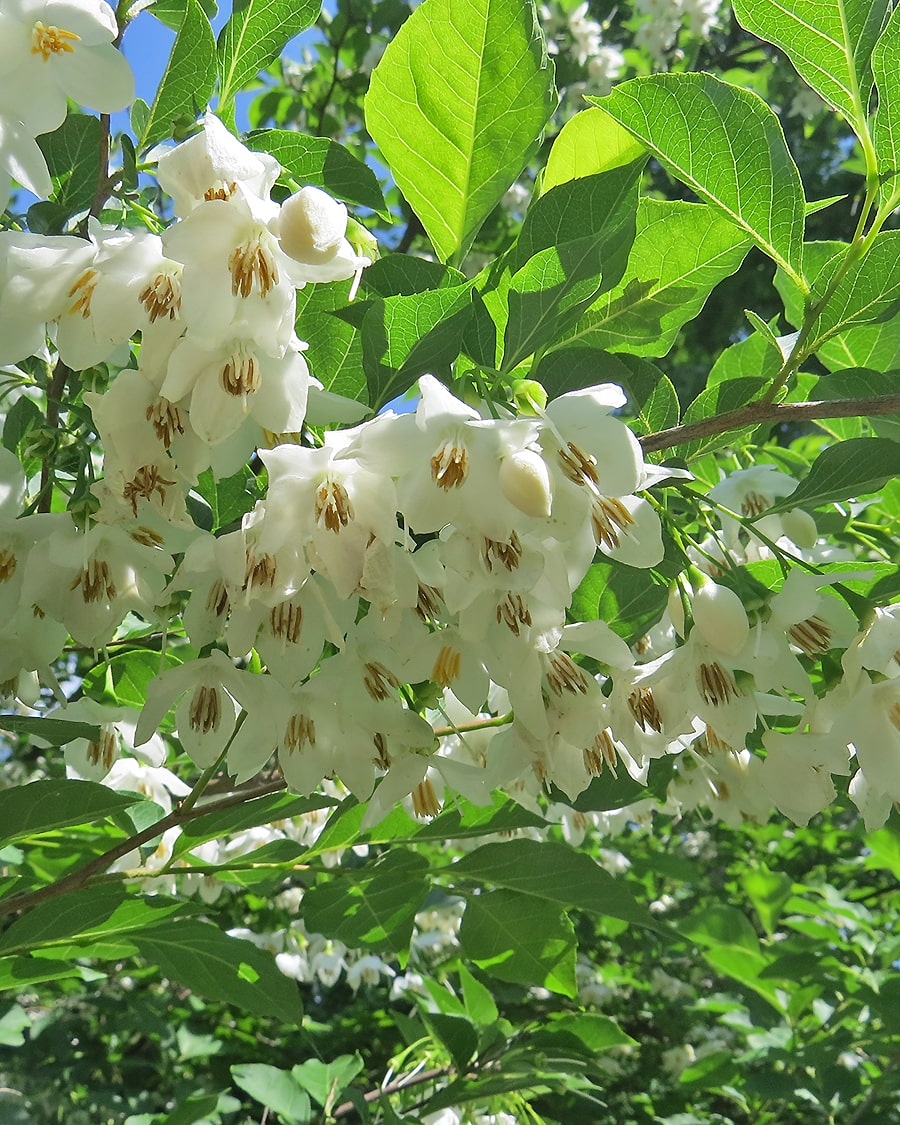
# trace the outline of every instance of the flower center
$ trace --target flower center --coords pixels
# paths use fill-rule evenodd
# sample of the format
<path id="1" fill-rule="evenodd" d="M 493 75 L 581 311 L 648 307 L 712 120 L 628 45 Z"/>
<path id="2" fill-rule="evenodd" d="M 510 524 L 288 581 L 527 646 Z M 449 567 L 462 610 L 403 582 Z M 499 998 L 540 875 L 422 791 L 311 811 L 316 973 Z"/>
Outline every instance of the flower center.
<path id="1" fill-rule="evenodd" d="M 442 607 L 442 600 L 438 590 L 421 582 L 418 586 L 416 613 L 422 621 L 433 620 L 439 617 Z"/>
<path id="2" fill-rule="evenodd" d="M 87 754 L 89 762 L 93 765 L 102 764 L 108 773 L 116 757 L 117 747 L 114 725 L 107 723 L 101 725 L 99 741 L 90 743 Z"/>
<path id="3" fill-rule="evenodd" d="M 520 635 L 522 625 L 531 626 L 532 618 L 529 610 L 521 595 L 510 593 L 496 608 L 496 620 L 498 624 L 505 623 L 512 633 L 516 636 Z"/>
<path id="4" fill-rule="evenodd" d="M 768 509 L 771 505 L 771 501 L 766 497 L 755 491 L 749 491 L 744 496 L 741 502 L 741 514 L 747 517 L 753 517 L 758 516 Z"/>
<path id="5" fill-rule="evenodd" d="M 736 698 L 741 694 L 732 676 L 717 662 L 700 664 L 697 671 L 697 682 L 699 691 L 702 698 L 707 704 L 714 706 L 721 706 L 727 704 L 732 698 Z"/>
<path id="6" fill-rule="evenodd" d="M 599 479 L 596 470 L 596 458 L 585 453 L 575 443 L 569 442 L 566 449 L 558 449 L 558 457 L 563 472 L 567 479 L 580 486 L 584 486 L 588 481 L 596 487 Z"/>
<path id="7" fill-rule="evenodd" d="M 40 54 L 45 62 L 53 55 L 61 53 L 72 53 L 75 49 L 73 44 L 80 40 L 80 36 L 73 32 L 54 26 L 45 26 L 41 21 L 37 21 L 33 27 L 31 53 Z"/>
<path id="8" fill-rule="evenodd" d="M 444 689 L 449 688 L 458 677 L 461 663 L 461 653 L 450 646 L 443 646 L 440 651 L 431 673 L 430 679 Z"/>
<path id="9" fill-rule="evenodd" d="M 17 567 L 17 558 L 14 552 L 8 548 L 0 549 L 0 582 L 8 582 L 13 576 Z"/>
<path id="10" fill-rule="evenodd" d="M 593 502 L 591 513 L 592 528 L 597 545 L 616 549 L 620 544 L 621 534 L 626 533 L 634 526 L 635 521 L 623 503 L 615 498 L 599 496 Z"/>
<path id="11" fill-rule="evenodd" d="M 648 727 L 657 732 L 662 732 L 662 719 L 651 689 L 638 687 L 628 696 L 627 703 L 630 711 L 636 723 L 642 731 L 646 731 Z"/>
<path id="12" fill-rule="evenodd" d="M 229 357 L 221 372 L 221 382 L 224 389 L 227 393 L 235 397 L 244 397 L 255 393 L 261 385 L 261 375 L 258 361 L 254 355 L 239 349 Z"/>
<path id="13" fill-rule="evenodd" d="M 813 615 L 809 618 L 793 625 L 787 631 L 787 637 L 808 656 L 824 655 L 830 650 L 833 632 L 827 622 L 817 615 Z"/>
<path id="14" fill-rule="evenodd" d="M 554 652 L 549 659 L 550 666 L 547 673 L 547 681 L 549 688 L 559 697 L 565 692 L 572 694 L 587 694 L 587 676 L 571 659 L 567 654 L 560 652 Z"/>
<path id="15" fill-rule="evenodd" d="M 460 487 L 466 480 L 468 473 L 468 453 L 464 443 L 458 446 L 453 442 L 447 441 L 440 448 L 430 459 L 432 479 L 437 486 L 445 490 Z"/>
<path id="16" fill-rule="evenodd" d="M 307 745 L 314 747 L 316 743 L 315 725 L 312 719 L 305 715 L 294 713 L 289 719 L 285 730 L 284 745 L 290 753 L 300 751 Z"/>
<path id="17" fill-rule="evenodd" d="M 207 611 L 218 617 L 223 616 L 227 611 L 229 607 L 229 597 L 225 583 L 221 578 L 217 578 L 212 584 L 208 592 L 206 604 Z"/>
<path id="18" fill-rule="evenodd" d="M 325 527 L 330 531 L 337 533 L 353 519 L 353 507 L 346 489 L 340 482 L 332 481 L 326 481 L 317 489 L 315 504 L 315 516 L 318 524 L 324 522 Z"/>
<path id="19" fill-rule="evenodd" d="M 158 440 L 162 442 L 166 450 L 168 450 L 176 434 L 183 435 L 185 430 L 178 408 L 165 398 L 159 397 L 147 407 L 145 413 L 146 418 L 152 426 Z"/>
<path id="20" fill-rule="evenodd" d="M 396 677 L 385 667 L 376 661 L 364 664 L 365 672 L 363 678 L 364 685 L 370 696 L 376 701 L 380 702 L 386 700 L 399 689 L 400 684 Z"/>
<path id="21" fill-rule="evenodd" d="M 70 289 L 67 296 L 76 298 L 68 310 L 69 314 L 74 315 L 79 312 L 83 319 L 87 319 L 91 311 L 91 302 L 99 271 L 92 269 L 87 269 L 80 276 Z"/>
<path id="22" fill-rule="evenodd" d="M 123 491 L 123 498 L 130 502 L 134 516 L 137 517 L 138 499 L 142 498 L 150 500 L 154 493 L 158 493 L 161 503 L 165 503 L 166 497 L 166 488 L 174 486 L 175 482 L 162 476 L 158 467 L 153 465 L 140 466 L 132 480 L 125 484 Z"/>
<path id="23" fill-rule="evenodd" d="M 426 777 L 411 793 L 413 809 L 415 816 L 424 818 L 437 816 L 441 809 L 441 804 L 430 780 Z"/>
<path id="24" fill-rule="evenodd" d="M 74 590 L 80 586 L 85 603 L 91 603 L 99 601 L 104 598 L 112 600 L 117 596 L 116 588 L 111 576 L 108 563 L 104 560 L 91 558 L 71 583 L 69 589 Z"/>
<path id="25" fill-rule="evenodd" d="M 203 197 L 205 201 L 221 200 L 224 201 L 232 197 L 237 191 L 237 184 L 233 181 L 227 182 L 223 181 L 218 185 L 212 186 L 205 191 Z"/>
<path id="26" fill-rule="evenodd" d="M 509 541 L 503 542 L 485 538 L 482 555 L 485 566 L 489 573 L 494 574 L 501 566 L 508 571 L 517 570 L 523 551 L 521 541 L 514 530 Z"/>
<path id="27" fill-rule="evenodd" d="M 279 273 L 274 257 L 268 248 L 262 245 L 260 236 L 256 236 L 232 251 L 228 261 L 228 265 L 232 278 L 232 294 L 246 299 L 254 289 L 258 290 L 260 297 L 265 297 L 268 293 L 279 281 Z"/>
<path id="28" fill-rule="evenodd" d="M 139 295 L 139 299 L 148 315 L 151 324 L 161 317 L 167 317 L 171 320 L 177 319 L 181 306 L 181 284 L 177 276 L 166 272 L 161 272 L 151 279 Z"/>
<path id="29" fill-rule="evenodd" d="M 583 759 L 586 772 L 590 777 L 596 777 L 602 774 L 604 767 L 608 768 L 615 778 L 617 778 L 618 757 L 614 740 L 609 729 L 604 729 L 596 735 L 591 746 L 583 749 Z"/>
<path id="30" fill-rule="evenodd" d="M 267 553 L 257 559 L 251 552 L 247 550 L 246 555 L 245 575 L 242 590 L 247 591 L 255 587 L 270 587 L 274 586 L 277 570 L 277 565 L 275 557 Z"/>
<path id="31" fill-rule="evenodd" d="M 299 640 L 301 632 L 303 612 L 302 607 L 291 602 L 283 602 L 278 605 L 274 606 L 270 612 L 270 626 L 273 636 L 289 644 L 296 644 Z"/>
<path id="32" fill-rule="evenodd" d="M 200 684 L 196 689 L 191 701 L 189 712 L 189 725 L 191 730 L 205 734 L 218 729 L 221 719 L 221 705 L 218 687 Z"/>

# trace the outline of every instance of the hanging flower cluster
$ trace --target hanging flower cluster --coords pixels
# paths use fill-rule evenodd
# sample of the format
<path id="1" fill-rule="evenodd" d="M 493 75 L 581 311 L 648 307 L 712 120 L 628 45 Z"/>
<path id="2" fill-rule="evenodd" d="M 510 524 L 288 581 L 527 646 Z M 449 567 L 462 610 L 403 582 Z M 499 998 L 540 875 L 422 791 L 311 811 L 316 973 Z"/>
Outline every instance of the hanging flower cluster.
<path id="1" fill-rule="evenodd" d="M 265 768 L 274 754 L 291 788 L 306 794 L 335 777 L 369 806 L 368 824 L 408 797 L 417 816 L 438 813 L 445 784 L 481 804 L 499 787 L 530 803 L 551 783 L 573 800 L 601 773 L 622 769 L 643 782 L 654 759 L 678 758 L 668 800 L 673 812 L 704 803 L 728 821 L 766 817 L 772 804 L 802 824 L 835 797 L 832 776 L 856 770 L 849 789 L 870 826 L 882 823 L 900 794 L 900 612 L 882 611 L 861 633 L 854 613 L 828 590 L 833 579 L 794 571 L 751 619 L 723 571 L 767 552 L 764 543 L 783 539 L 794 552 L 815 551 L 816 524 L 804 513 L 764 514 L 796 484 L 769 466 L 731 475 L 709 493 L 723 515 L 716 536 L 696 549 L 697 568 L 674 589 L 668 616 L 634 652 L 604 620 L 572 620 L 573 599 L 598 552 L 624 567 L 652 569 L 664 560 L 663 525 L 646 489 L 687 473 L 646 464 L 638 440 L 616 413 L 627 405 L 623 391 L 609 382 L 572 392 L 520 415 L 491 402 L 462 402 L 430 374 L 420 378 L 414 413 L 385 412 L 348 430 L 304 431 L 314 399 L 316 422 L 362 410 L 325 393 L 311 376 L 295 329 L 297 289 L 307 284 L 359 277 L 370 261 L 349 243 L 347 209 L 320 189 L 307 186 L 279 205 L 269 195 L 281 168 L 272 156 L 247 150 L 209 113 L 199 134 L 159 156 L 158 183 L 172 198 L 176 220 L 161 234 L 88 223 L 87 238 L 0 234 L 0 364 L 14 364 L 37 354 L 79 371 L 106 360 L 121 368 L 107 390 L 83 395 L 103 446 L 102 476 L 93 486 L 94 509 L 86 527 L 62 512 L 22 515 L 27 481 L 17 458 L 0 450 L 0 680 L 5 695 L 27 698 L 34 672 L 54 684 L 52 667 L 68 637 L 84 647 L 102 648 L 132 613 L 165 632 L 176 615 L 199 656 L 160 672 L 152 681 L 129 748 L 145 746 L 141 771 L 164 768 L 156 733 L 173 707 L 180 745 L 202 769 L 220 760 L 239 784 Z M 31 37 L 33 60 L 0 62 L 26 86 L 34 68 L 58 61 L 62 84 L 28 104 L 46 107 L 28 128 L 55 127 L 66 96 L 90 93 L 63 76 L 119 72 L 106 5 L 78 9 L 80 22 L 3 2 L 2 29 Z M 215 536 L 196 527 L 187 502 L 202 473 L 230 476 L 256 454 L 269 488 L 236 529 Z M 116 715 L 100 715 L 102 742 L 69 753 L 82 776 L 109 776 L 117 753 Z M 814 663 L 833 649 L 843 649 L 843 679 L 820 699 L 809 674 Z M 760 535 L 747 541 L 743 518 L 755 517 Z M 114 102 L 131 96 L 120 74 Z M 774 716 L 794 733 L 767 729 Z"/>

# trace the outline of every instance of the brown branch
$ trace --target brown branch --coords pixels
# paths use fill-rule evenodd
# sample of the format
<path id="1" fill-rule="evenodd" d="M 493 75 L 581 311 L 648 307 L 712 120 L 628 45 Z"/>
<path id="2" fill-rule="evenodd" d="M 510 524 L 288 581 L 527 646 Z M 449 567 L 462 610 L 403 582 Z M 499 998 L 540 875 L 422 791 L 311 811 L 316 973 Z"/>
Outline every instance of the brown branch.
<path id="1" fill-rule="evenodd" d="M 47 389 L 47 401 L 46 422 L 49 429 L 58 429 L 62 399 L 68 377 L 72 370 L 59 358 Z M 51 510 L 52 494 L 52 483 L 53 455 L 49 453 L 42 465 L 39 496 L 36 510 L 40 513 L 47 513 Z"/>
<path id="2" fill-rule="evenodd" d="M 365 1103 L 371 1103 L 378 1101 L 382 1098 L 409 1088 L 429 1082 L 439 1078 L 451 1075 L 454 1071 L 449 1067 L 437 1067 L 404 1076 L 402 1075 L 393 1081 L 377 1089 L 366 1092 L 363 1096 Z M 334 1110 L 330 1117 L 335 1119 L 347 1116 L 357 1108 L 353 1101 L 344 1102 Z"/>
<path id="3" fill-rule="evenodd" d="M 683 424 L 642 437 L 640 441 L 644 453 L 668 449 L 684 442 L 724 433 L 744 427 L 767 422 L 774 424 L 790 421 L 814 421 L 818 419 L 900 414 L 900 394 L 855 399 L 775 404 L 756 402 L 696 423 Z"/>
<path id="4" fill-rule="evenodd" d="M 89 213 L 93 218 L 98 218 L 109 195 L 110 188 L 115 179 L 110 177 L 109 166 L 110 144 L 110 114 L 101 114 L 99 119 L 100 123 L 99 158 L 98 181 L 96 189 Z"/>
<path id="5" fill-rule="evenodd" d="M 0 902 L 0 916 L 22 911 L 63 894 L 80 889 L 93 877 L 104 873 L 113 862 L 168 830 L 207 814 L 217 812 L 284 789 L 287 785 L 283 779 L 267 782 L 252 788 L 236 792 L 215 802 L 186 809 L 178 808 L 149 827 L 119 843 L 63 878 L 38 890 L 17 895 Z"/>

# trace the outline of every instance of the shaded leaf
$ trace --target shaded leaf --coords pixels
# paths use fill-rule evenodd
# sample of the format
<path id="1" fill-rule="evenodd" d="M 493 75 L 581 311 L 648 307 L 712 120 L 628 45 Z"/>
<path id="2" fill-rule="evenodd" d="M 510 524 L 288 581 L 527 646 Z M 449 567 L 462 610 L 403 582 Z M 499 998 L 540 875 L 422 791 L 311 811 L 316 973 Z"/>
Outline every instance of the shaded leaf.
<path id="1" fill-rule="evenodd" d="M 39 137 L 38 143 L 45 157 L 53 183 L 55 201 L 69 213 L 90 208 L 98 188 L 100 165 L 100 120 L 92 115 L 70 113 L 60 127 L 53 132 Z"/>
<path id="2" fill-rule="evenodd" d="M 24 734 L 37 738 L 51 746 L 62 746 L 76 739 L 86 739 L 92 743 L 100 740 L 100 727 L 95 724 L 50 718 L 44 718 L 15 715 L 0 714 L 0 730 Z"/>
<path id="3" fill-rule="evenodd" d="M 274 1066 L 256 1063 L 232 1065 L 230 1071 L 235 1084 L 268 1109 L 276 1113 L 289 1125 L 303 1125 L 310 1119 L 311 1107 L 309 1096 L 291 1072 Z"/>
<path id="4" fill-rule="evenodd" d="M 646 570 L 613 563 L 593 563 L 573 595 L 571 613 L 574 620 L 585 621 L 602 619 L 629 644 L 634 644 L 661 618 L 668 599 L 668 587 L 654 580 Z"/>
<path id="5" fill-rule="evenodd" d="M 797 507 L 811 508 L 876 492 L 888 481 L 900 475 L 900 445 L 886 438 L 868 438 L 862 437 L 848 440 L 826 448 L 814 461 L 809 471 L 792 494 L 771 508 L 768 512 L 777 512 Z"/>
<path id="6" fill-rule="evenodd" d="M 80 824 L 93 824 L 136 803 L 135 796 L 116 792 L 105 786 L 93 782 L 76 780 L 57 781 L 42 780 L 0 791 L 0 842 L 6 842 Z"/>
<path id="7" fill-rule="evenodd" d="M 643 146 L 625 129 L 600 107 L 592 107 L 583 110 L 567 121 L 553 142 L 541 180 L 542 193 L 566 181 L 591 175 L 629 164 L 643 156 Z"/>
<path id="8" fill-rule="evenodd" d="M 215 42 L 209 20 L 197 0 L 185 0 L 184 16 L 164 73 L 140 135 L 137 148 L 143 149 L 162 139 L 172 136 L 176 125 L 186 122 L 193 122 L 206 107 L 214 89 L 216 76 Z"/>

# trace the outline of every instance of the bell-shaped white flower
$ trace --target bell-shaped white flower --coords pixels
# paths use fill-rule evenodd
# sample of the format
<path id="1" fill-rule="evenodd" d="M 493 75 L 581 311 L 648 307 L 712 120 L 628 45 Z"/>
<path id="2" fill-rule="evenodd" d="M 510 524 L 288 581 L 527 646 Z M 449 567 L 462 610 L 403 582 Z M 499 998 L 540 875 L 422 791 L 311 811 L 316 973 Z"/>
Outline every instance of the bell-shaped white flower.
<path id="1" fill-rule="evenodd" d="M 705 579 L 694 594 L 691 605 L 695 626 L 710 645 L 729 656 L 734 656 L 742 650 L 749 636 L 749 622 L 742 602 L 737 593 L 728 587 Z"/>

